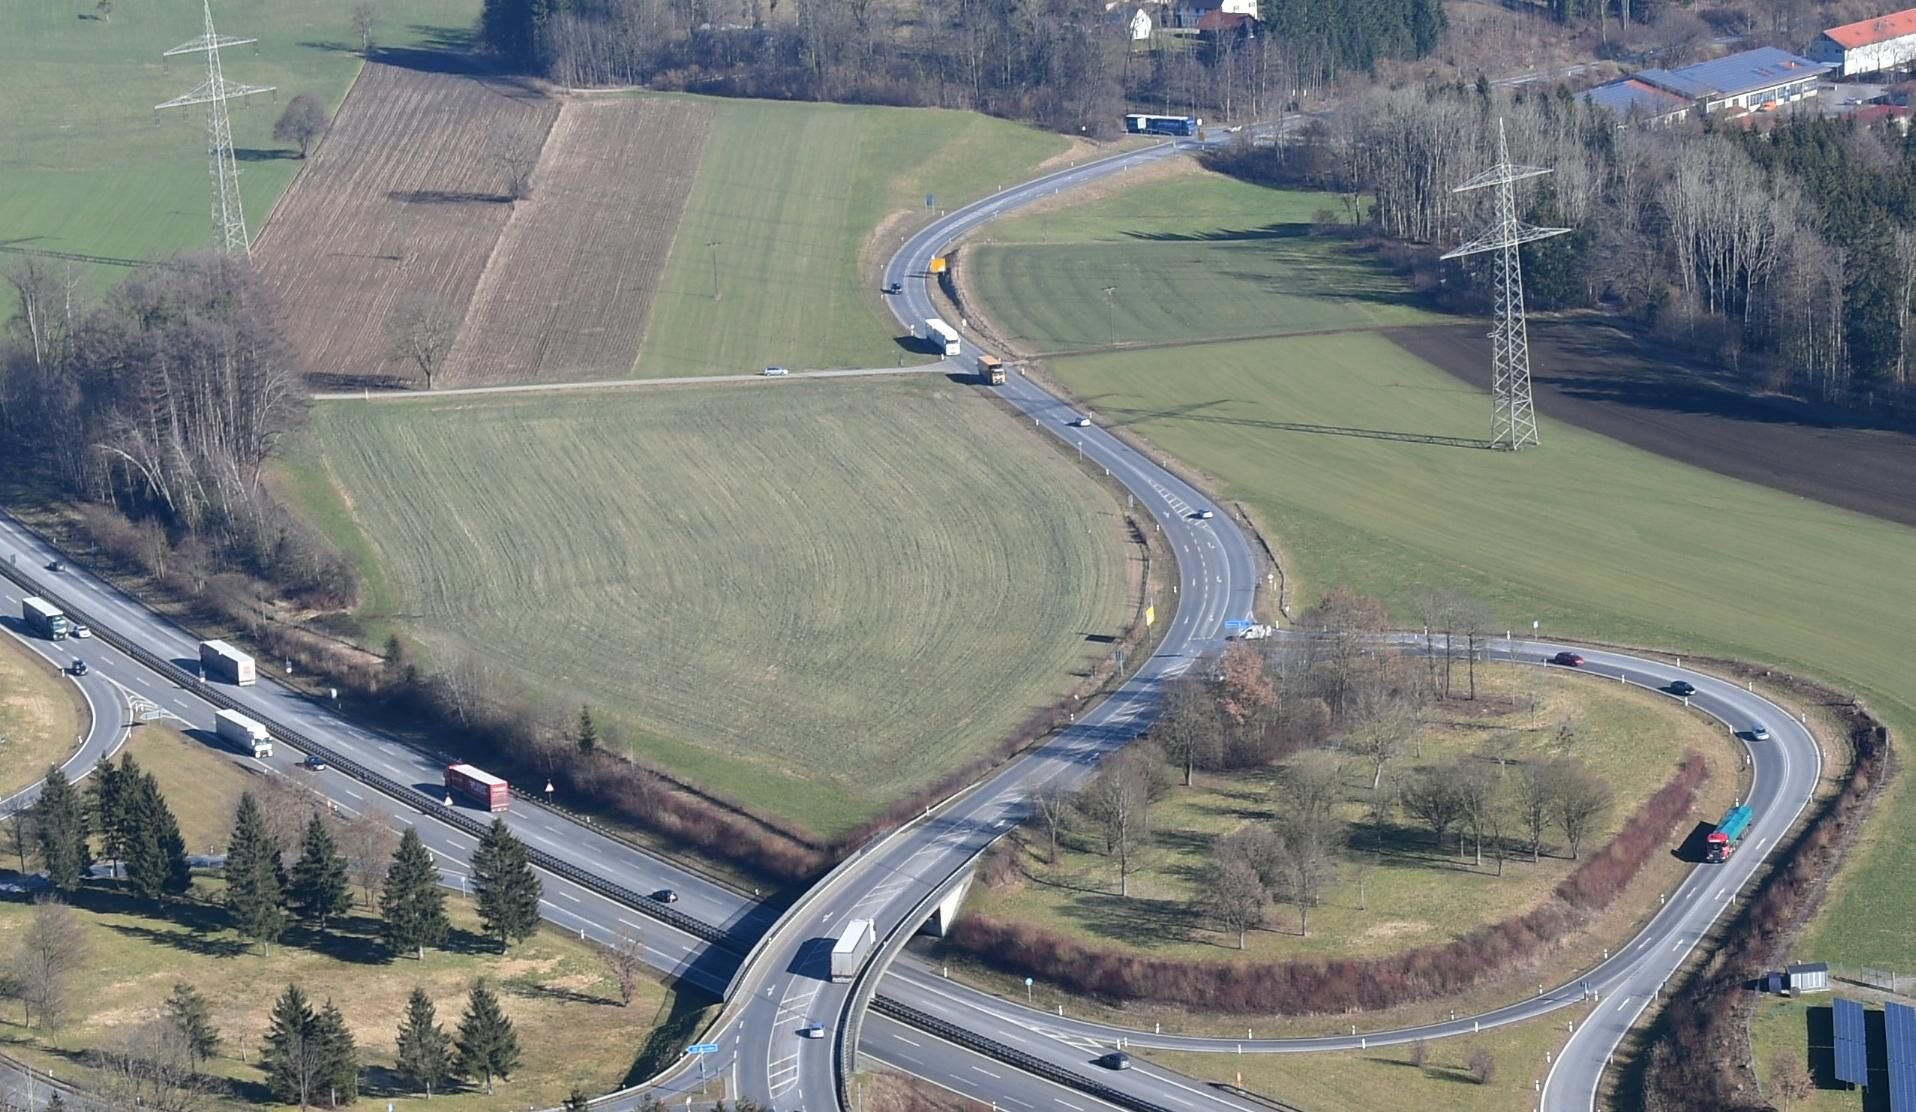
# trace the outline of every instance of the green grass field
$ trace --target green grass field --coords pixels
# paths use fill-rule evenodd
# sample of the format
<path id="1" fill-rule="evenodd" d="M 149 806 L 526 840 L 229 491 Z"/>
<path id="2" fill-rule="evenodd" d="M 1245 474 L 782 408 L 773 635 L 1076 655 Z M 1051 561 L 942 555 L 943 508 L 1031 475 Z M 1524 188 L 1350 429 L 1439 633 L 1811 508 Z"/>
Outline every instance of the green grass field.
<path id="1" fill-rule="evenodd" d="M 0 239 L 8 246 L 135 260 L 211 242 L 204 108 L 183 108 L 156 115 L 152 106 L 192 90 L 204 80 L 203 55 L 162 59 L 162 52 L 202 34 L 202 9 L 196 0 L 144 0 L 114 5 L 109 20 L 101 21 L 91 0 L 64 3 L 15 3 L 0 10 Z M 250 0 L 214 7 L 220 34 L 260 40 L 222 53 L 226 80 L 278 88 L 277 100 L 263 94 L 232 105 L 233 138 L 240 160 L 243 201 L 251 230 L 257 231 L 300 163 L 270 137 L 273 124 L 292 94 L 313 90 L 336 108 L 360 65 L 348 4 L 315 0 Z M 429 45 L 462 36 L 478 15 L 478 0 L 383 0 L 375 40 L 388 47 Z M 122 267 L 77 265 L 99 287 L 124 275 Z"/>
<path id="2" fill-rule="evenodd" d="M 1514 457 L 1477 449 L 1377 438 L 1373 433 L 1481 439 L 1489 406 L 1482 395 L 1378 336 L 1356 333 L 1279 338 L 1170 350 L 1087 354 L 1050 360 L 1051 371 L 1100 416 L 1209 474 L 1222 495 L 1244 500 L 1285 551 L 1299 606 L 1340 581 L 1385 597 L 1399 621 L 1415 622 L 1414 593 L 1421 584 L 1452 585 L 1483 597 L 1512 628 L 1540 619 L 1543 630 L 1732 655 L 1815 676 L 1861 695 L 1906 738 L 1916 737 L 1916 668 L 1906 648 L 1916 609 L 1906 570 L 1916 564 L 1916 531 L 1691 468 L 1546 419 L 1542 447 Z M 1837 885 L 1801 952 L 1834 961 L 1911 969 L 1916 959 L 1905 924 L 1916 917 L 1916 891 L 1899 880 L 1916 868 L 1916 802 L 1900 786 Z M 1320 201 L 1213 180 L 1186 183 L 1191 197 L 1238 197 L 1232 206 L 1206 205 L 1181 230 L 1193 238 L 1322 205 Z M 1080 239 L 1109 241 L 1132 222 L 1115 195 L 1072 216 Z M 1015 292 L 974 282 L 990 313 L 1003 314 Z M 1050 247 L 1065 257 L 1104 245 Z M 1062 212 L 1053 218 L 1053 241 L 1065 226 Z M 1168 218 L 1158 217 L 1147 229 L 1162 234 Z"/>
<path id="3" fill-rule="evenodd" d="M 943 211 L 1030 176 L 1037 164 L 1067 149 L 1063 137 L 972 113 L 933 110 L 722 100 L 656 296 L 637 368 L 642 377 L 742 372 L 777 363 L 799 368 L 893 365 L 901 355 L 919 360 L 896 344 L 897 324 L 883 311 L 879 289 L 881 259 L 864 257 L 874 233 L 895 214 L 923 223 L 927 193 Z"/>
<path id="4" fill-rule="evenodd" d="M 1003 887 L 974 886 L 967 906 L 996 918 L 1036 923 L 1096 945 L 1191 959 L 1237 957 L 1237 939 L 1192 912 L 1215 840 L 1251 822 L 1274 819 L 1281 804 L 1271 774 L 1198 777 L 1194 788 L 1174 787 L 1152 812 L 1150 844 L 1124 898 L 1116 896 L 1116 864 L 1090 830 L 1075 833 L 1057 865 L 1046 865 L 1043 836 L 1027 831 L 1020 860 L 1032 880 Z M 1250 933 L 1244 955 L 1256 960 L 1279 960 L 1304 954 L 1379 955 L 1449 941 L 1489 922 L 1521 914 L 1539 902 L 1575 866 L 1560 836 L 1547 833 L 1542 861 L 1512 855 L 1500 877 L 1494 857 L 1487 851 L 1482 868 L 1458 853 L 1454 834 L 1439 851 L 1426 828 L 1399 812 L 1380 837 L 1364 817 L 1372 768 L 1360 759 L 1346 764 L 1339 815 L 1350 824 L 1351 854 L 1311 915 L 1309 936 L 1299 937 L 1295 908 L 1274 905 L 1264 928 Z M 1727 808 L 1738 791 L 1731 740 L 1715 723 L 1685 711 L 1667 697 L 1542 668 L 1481 668 L 1477 703 L 1458 698 L 1432 707 L 1421 751 L 1392 764 L 1386 773 L 1398 784 L 1418 766 L 1484 755 L 1499 735 L 1514 734 L 1509 760 L 1537 760 L 1567 754 L 1581 761 L 1613 787 L 1617 802 L 1604 828 L 1591 834 L 1586 853 L 1609 839 L 1638 804 L 1668 780 L 1684 750 L 1694 749 L 1711 760 L 1716 772 L 1696 810 L 1704 814 Z M 1579 731 L 1567 748 L 1556 741 L 1557 724 L 1568 717 Z"/>
<path id="5" fill-rule="evenodd" d="M 1084 351 L 1111 344 L 1275 335 L 1306 331 L 1414 324 L 1437 319 L 1412 304 L 1409 294 L 1390 276 L 1377 271 L 1346 241 L 1309 235 L 1314 215 L 1326 199 L 1306 194 L 1284 194 L 1212 175 L 1184 174 L 1122 190 L 1094 206 L 1073 206 L 1009 220 L 984 232 L 988 241 L 966 251 L 962 264 L 966 286 L 984 293 L 985 308 L 1002 331 L 1029 349 L 1042 352 Z"/>
<path id="6" fill-rule="evenodd" d="M 318 450 L 297 468 L 336 475 L 344 495 L 305 503 L 306 512 L 335 535 L 363 529 L 398 607 L 385 617 L 417 640 L 438 667 L 474 659 L 564 709 L 586 701 L 611 713 L 640 753 L 692 779 L 828 835 L 858 822 L 899 795 L 989 747 L 1073 681 L 1071 672 L 1104 655 L 1133 612 L 1131 553 L 1113 499 L 1073 465 L 967 388 L 932 380 L 865 380 L 856 383 L 800 380 L 513 400 L 326 404 L 316 412 Z"/>
<path id="7" fill-rule="evenodd" d="M 84 703 L 74 687 L 57 676 L 52 666 L 10 637 L 0 636 L 0 799 L 38 780 L 49 765 L 61 763 L 73 752 L 86 726 Z"/>

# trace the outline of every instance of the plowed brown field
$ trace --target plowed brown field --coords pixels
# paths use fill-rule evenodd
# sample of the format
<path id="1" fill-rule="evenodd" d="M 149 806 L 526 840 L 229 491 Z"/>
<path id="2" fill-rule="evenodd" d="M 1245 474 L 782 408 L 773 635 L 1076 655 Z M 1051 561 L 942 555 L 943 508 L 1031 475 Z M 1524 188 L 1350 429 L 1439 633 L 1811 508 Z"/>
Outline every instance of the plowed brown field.
<path id="1" fill-rule="evenodd" d="M 458 385 L 571 380 L 626 376 L 633 370 L 649 310 L 715 113 L 707 103 L 648 97 L 566 102 L 548 137 L 530 199 L 518 203 L 473 297 L 462 332 L 447 362 L 444 382 Z"/>
<path id="2" fill-rule="evenodd" d="M 411 369 L 393 357 L 384 324 L 394 305 L 415 294 L 433 294 L 463 313 L 513 211 L 489 152 L 490 136 L 502 125 L 525 121 L 545 131 L 559 113 L 557 101 L 510 81 L 367 64 L 337 116 L 332 129 L 282 199 L 254 248 L 262 274 L 281 300 L 287 334 L 314 379 L 337 385 L 411 378 Z"/>

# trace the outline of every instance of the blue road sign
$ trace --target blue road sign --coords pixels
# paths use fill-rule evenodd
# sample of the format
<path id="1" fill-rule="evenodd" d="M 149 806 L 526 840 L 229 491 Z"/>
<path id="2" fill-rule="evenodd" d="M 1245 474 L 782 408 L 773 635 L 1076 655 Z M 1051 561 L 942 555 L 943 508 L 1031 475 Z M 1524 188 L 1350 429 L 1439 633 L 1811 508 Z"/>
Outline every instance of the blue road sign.
<path id="1" fill-rule="evenodd" d="M 935 207 L 935 194 L 929 193 L 926 196 L 925 202 L 927 209 L 931 209 Z"/>
<path id="2" fill-rule="evenodd" d="M 717 1053 L 720 1048 L 717 1044 L 711 1044 L 696 1044 L 688 1047 L 685 1053 L 696 1055 L 703 1055 Z"/>
<path id="3" fill-rule="evenodd" d="M 1232 619 L 1223 622 L 1223 629 L 1227 631 L 1240 631 L 1247 630 L 1254 624 L 1250 620 L 1242 619 Z"/>

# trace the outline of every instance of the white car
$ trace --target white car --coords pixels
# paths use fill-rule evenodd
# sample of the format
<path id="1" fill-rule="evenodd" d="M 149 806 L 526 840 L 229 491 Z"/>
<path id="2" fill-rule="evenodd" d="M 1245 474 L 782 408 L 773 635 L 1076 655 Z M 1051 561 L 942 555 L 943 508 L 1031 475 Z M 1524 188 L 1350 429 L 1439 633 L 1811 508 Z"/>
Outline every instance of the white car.
<path id="1" fill-rule="evenodd" d="M 811 1039 L 822 1039 L 825 1034 L 825 1029 L 822 1023 L 816 1022 L 810 1022 L 800 1029 L 800 1036 Z"/>
<path id="2" fill-rule="evenodd" d="M 1088 414 L 1077 418 L 1071 422 L 1072 426 L 1081 428 L 1090 427 L 1092 424 L 1092 419 Z"/>
<path id="3" fill-rule="evenodd" d="M 93 634 L 89 626 L 77 623 L 71 627 L 70 634 L 76 638 L 91 638 Z"/>
<path id="4" fill-rule="evenodd" d="M 1771 739 L 1771 733 L 1763 723 L 1754 723 L 1750 730 L 1749 735 L 1752 741 L 1767 741 Z"/>
<path id="5" fill-rule="evenodd" d="M 781 377 L 786 376 L 790 373 L 787 368 L 780 366 L 768 366 L 761 372 L 763 376 L 770 377 Z"/>
<path id="6" fill-rule="evenodd" d="M 1214 510 L 1208 508 L 1197 511 L 1196 517 L 1201 520 L 1210 520 L 1214 518 Z"/>

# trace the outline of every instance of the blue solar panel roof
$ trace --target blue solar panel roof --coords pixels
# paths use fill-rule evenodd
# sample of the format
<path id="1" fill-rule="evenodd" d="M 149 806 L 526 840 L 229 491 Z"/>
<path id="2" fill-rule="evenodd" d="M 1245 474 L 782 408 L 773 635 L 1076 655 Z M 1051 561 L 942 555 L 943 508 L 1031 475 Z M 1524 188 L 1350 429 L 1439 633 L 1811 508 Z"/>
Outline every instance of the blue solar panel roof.
<path id="1" fill-rule="evenodd" d="M 1904 1004 L 1890 1003 L 1885 1005 L 1885 1024 L 1889 1081 L 1889 1105 L 1891 1112 L 1916 1112 L 1916 1009 Z"/>
<path id="2" fill-rule="evenodd" d="M 1864 1009 L 1859 1002 L 1839 998 L 1833 1001 L 1835 1052 L 1835 1075 L 1839 1081 L 1866 1086 L 1868 1078 Z"/>

